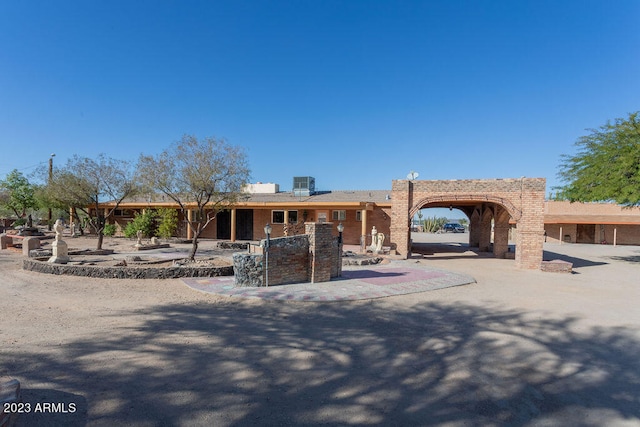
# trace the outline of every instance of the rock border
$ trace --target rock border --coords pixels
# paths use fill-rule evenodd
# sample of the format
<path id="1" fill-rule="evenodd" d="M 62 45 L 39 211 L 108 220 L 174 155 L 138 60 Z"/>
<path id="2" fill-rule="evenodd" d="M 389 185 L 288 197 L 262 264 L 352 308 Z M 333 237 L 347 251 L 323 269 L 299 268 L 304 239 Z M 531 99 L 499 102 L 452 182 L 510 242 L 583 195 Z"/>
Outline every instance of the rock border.
<path id="1" fill-rule="evenodd" d="M 23 269 L 29 271 L 40 273 L 58 275 L 68 275 L 84 277 L 114 279 L 170 279 L 188 277 L 206 277 L 231 276 L 234 274 L 233 265 L 225 266 L 208 267 L 204 266 L 182 266 L 160 267 L 129 267 L 125 266 L 119 267 L 112 266 L 106 267 L 87 265 L 74 265 L 50 263 L 44 260 L 32 259 L 23 259 Z"/>

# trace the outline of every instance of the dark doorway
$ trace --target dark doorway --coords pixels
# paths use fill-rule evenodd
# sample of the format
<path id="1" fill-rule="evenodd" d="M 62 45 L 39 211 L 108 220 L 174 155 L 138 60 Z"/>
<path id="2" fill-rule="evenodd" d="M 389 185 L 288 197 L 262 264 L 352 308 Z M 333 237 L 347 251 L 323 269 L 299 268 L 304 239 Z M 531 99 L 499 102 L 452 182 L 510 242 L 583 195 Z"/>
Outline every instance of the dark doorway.
<path id="1" fill-rule="evenodd" d="M 595 243 L 595 224 L 577 224 L 577 232 L 576 243 Z"/>
<path id="2" fill-rule="evenodd" d="M 231 214 L 229 210 L 225 210 L 217 213 L 216 217 L 217 227 L 217 239 L 228 240 L 231 238 Z"/>
<path id="3" fill-rule="evenodd" d="M 236 212 L 236 238 L 239 240 L 253 240 L 253 209 L 238 209 Z"/>

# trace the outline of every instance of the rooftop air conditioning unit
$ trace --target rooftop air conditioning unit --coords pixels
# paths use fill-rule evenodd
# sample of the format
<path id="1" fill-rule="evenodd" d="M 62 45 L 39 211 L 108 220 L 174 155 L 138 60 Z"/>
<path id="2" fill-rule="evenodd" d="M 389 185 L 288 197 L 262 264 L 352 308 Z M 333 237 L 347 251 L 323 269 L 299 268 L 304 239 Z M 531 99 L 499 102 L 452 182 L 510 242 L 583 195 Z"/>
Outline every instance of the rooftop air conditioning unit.
<path id="1" fill-rule="evenodd" d="M 315 192 L 315 178 L 311 177 L 293 177 L 293 192 L 295 196 L 312 196 Z"/>

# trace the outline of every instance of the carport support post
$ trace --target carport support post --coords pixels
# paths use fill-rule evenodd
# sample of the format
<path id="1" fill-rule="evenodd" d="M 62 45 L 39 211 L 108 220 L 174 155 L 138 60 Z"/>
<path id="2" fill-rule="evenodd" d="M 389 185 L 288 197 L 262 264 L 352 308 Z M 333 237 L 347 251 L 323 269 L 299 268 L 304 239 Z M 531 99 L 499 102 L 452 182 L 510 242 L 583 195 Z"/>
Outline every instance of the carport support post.
<path id="1" fill-rule="evenodd" d="M 561 225 L 559 228 L 559 240 L 560 244 L 563 244 L 563 228 Z"/>
<path id="2" fill-rule="evenodd" d="M 508 222 L 505 224 L 496 222 L 494 228 L 494 240 L 493 251 L 496 258 L 504 258 L 507 251 L 508 253 L 508 242 L 509 226 Z"/>
<path id="3" fill-rule="evenodd" d="M 510 227 L 509 222 L 510 217 L 507 211 L 503 207 L 499 206 L 496 209 L 496 215 L 494 219 L 494 236 L 493 253 L 496 258 L 504 258 L 509 248 L 509 231 Z"/>

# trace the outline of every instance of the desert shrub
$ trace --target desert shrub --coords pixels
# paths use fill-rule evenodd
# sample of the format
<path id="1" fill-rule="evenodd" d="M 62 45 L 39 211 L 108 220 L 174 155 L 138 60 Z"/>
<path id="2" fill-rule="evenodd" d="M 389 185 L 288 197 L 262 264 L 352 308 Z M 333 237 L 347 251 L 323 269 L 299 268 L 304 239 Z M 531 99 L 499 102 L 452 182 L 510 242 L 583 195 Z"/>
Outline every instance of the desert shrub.
<path id="1" fill-rule="evenodd" d="M 105 224 L 103 231 L 103 235 L 109 237 L 111 237 L 115 235 L 116 231 L 116 225 L 114 224 Z"/>
<path id="2" fill-rule="evenodd" d="M 149 237 L 153 236 L 155 234 L 156 224 L 156 214 L 155 210 L 148 209 L 142 213 L 135 213 L 132 221 L 128 223 L 124 229 L 124 235 L 129 238 L 136 237 L 138 230 L 141 230 L 144 236 Z"/>
<path id="3" fill-rule="evenodd" d="M 168 238 L 173 236 L 177 230 L 178 224 L 178 215 L 177 210 L 165 208 L 157 209 L 157 219 L 158 223 L 157 232 L 158 237 L 164 238 Z"/>

